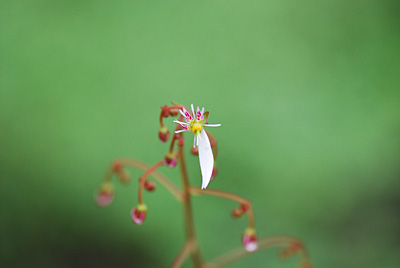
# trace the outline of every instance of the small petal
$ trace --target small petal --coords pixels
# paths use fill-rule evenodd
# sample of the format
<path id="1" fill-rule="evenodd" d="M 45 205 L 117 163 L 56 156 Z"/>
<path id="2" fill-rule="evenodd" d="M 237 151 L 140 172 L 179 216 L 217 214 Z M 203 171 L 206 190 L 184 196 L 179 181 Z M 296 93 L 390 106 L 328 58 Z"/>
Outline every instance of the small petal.
<path id="1" fill-rule="evenodd" d="M 193 116 L 186 110 L 187 109 L 183 107 L 183 113 L 181 110 L 181 114 L 185 117 L 186 122 L 189 123 L 192 119 L 193 121 Z"/>
<path id="2" fill-rule="evenodd" d="M 191 104 L 191 108 L 193 116 L 197 117 L 196 116 L 196 115 L 194 111 L 194 107 L 193 104 Z"/>
<path id="3" fill-rule="evenodd" d="M 211 127 L 218 127 L 222 125 L 220 124 L 204 124 L 204 126 Z"/>
<path id="4" fill-rule="evenodd" d="M 197 120 L 203 120 L 204 118 L 203 112 L 201 111 L 200 110 L 198 106 L 197 109 L 196 114 Z M 204 107 L 203 110 L 204 112 Z"/>
<path id="5" fill-rule="evenodd" d="M 198 140 L 198 145 L 199 157 L 200 165 L 202 176 L 202 185 L 201 189 L 205 189 L 209 183 L 211 178 L 212 173 L 214 164 L 214 159 L 212 151 L 210 141 L 204 129 L 200 133 Z"/>

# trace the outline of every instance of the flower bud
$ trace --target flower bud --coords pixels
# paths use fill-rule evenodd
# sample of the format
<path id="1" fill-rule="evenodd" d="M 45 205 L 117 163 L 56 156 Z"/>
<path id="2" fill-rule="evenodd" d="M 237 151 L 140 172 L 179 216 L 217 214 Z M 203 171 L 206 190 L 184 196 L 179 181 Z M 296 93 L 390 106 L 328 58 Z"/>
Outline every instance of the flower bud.
<path id="1" fill-rule="evenodd" d="M 235 218 L 240 218 L 244 213 L 242 209 L 240 208 L 242 207 L 238 207 L 234 209 L 233 209 L 231 213 L 231 216 Z"/>
<path id="2" fill-rule="evenodd" d="M 168 117 L 170 113 L 170 112 L 167 105 L 164 106 L 160 108 L 162 109 L 161 113 L 162 117 Z"/>
<path id="3" fill-rule="evenodd" d="M 121 169 L 117 174 L 118 178 L 122 181 L 120 182 L 126 183 L 130 181 L 131 177 L 130 172 L 126 170 Z"/>
<path id="4" fill-rule="evenodd" d="M 145 219 L 147 214 L 147 206 L 143 203 L 144 204 L 139 204 L 134 208 L 131 211 L 131 217 L 133 222 L 138 225 L 141 225 Z"/>
<path id="5" fill-rule="evenodd" d="M 113 201 L 114 197 L 114 189 L 112 184 L 110 183 L 104 183 L 100 188 L 96 196 L 96 202 L 99 207 L 103 207 L 107 206 Z"/>
<path id="6" fill-rule="evenodd" d="M 162 126 L 159 131 L 158 134 L 159 138 L 161 142 L 164 142 L 168 141 L 169 137 L 170 137 L 170 133 L 168 128 L 164 126 Z"/>
<path id="7" fill-rule="evenodd" d="M 176 155 L 172 152 L 168 152 L 170 153 L 167 153 L 164 159 L 164 164 L 169 166 L 169 167 L 173 168 L 175 167 L 177 163 L 177 160 Z"/>
<path id="8" fill-rule="evenodd" d="M 122 170 L 123 166 L 122 164 L 118 162 L 114 162 L 112 168 L 113 172 L 116 173 L 120 172 Z"/>
<path id="9" fill-rule="evenodd" d="M 286 259 L 294 255 L 299 253 L 302 249 L 303 251 L 303 244 L 299 242 L 294 242 L 290 244 L 290 245 L 283 249 L 278 253 L 280 258 L 282 259 Z"/>
<path id="10" fill-rule="evenodd" d="M 154 182 L 150 181 L 145 181 L 144 186 L 146 190 L 150 192 L 155 190 L 156 188 L 156 186 Z"/>
<path id="11" fill-rule="evenodd" d="M 170 111 L 170 115 L 173 116 L 177 116 L 178 114 L 178 109 L 171 109 Z"/>
<path id="12" fill-rule="evenodd" d="M 254 228 L 248 227 L 244 232 L 242 238 L 242 242 L 248 252 L 251 252 L 256 250 L 258 246 L 258 242 Z"/>

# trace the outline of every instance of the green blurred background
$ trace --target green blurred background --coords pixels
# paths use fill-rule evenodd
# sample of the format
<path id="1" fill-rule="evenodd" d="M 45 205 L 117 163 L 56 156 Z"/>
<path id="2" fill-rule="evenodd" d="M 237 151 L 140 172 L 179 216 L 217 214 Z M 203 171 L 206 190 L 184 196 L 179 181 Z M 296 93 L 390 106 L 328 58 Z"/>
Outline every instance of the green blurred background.
<path id="1" fill-rule="evenodd" d="M 172 101 L 203 106 L 210 111 L 209 123 L 222 123 L 222 127 L 211 130 L 219 141 L 218 176 L 209 187 L 239 194 L 253 201 L 258 235 L 291 234 L 302 238 L 310 250 L 316 267 L 400 267 L 400 90 L 400 5 L 398 1 L 322 1 L 0 1 L 0 210 L 1 245 L 0 262 L 1 267 L 168 267 L 184 242 L 181 205 L 160 186 L 154 194 L 144 194 L 149 209 L 147 221 L 140 228 L 130 221 L 130 209 L 137 204 L 136 179 L 141 172 L 132 171 L 133 181 L 128 187 L 117 185 L 117 195 L 113 205 L 104 209 L 95 207 L 93 195 L 100 183 L 105 169 L 112 159 L 123 156 L 138 158 L 151 164 L 159 160 L 168 148 L 157 139 L 159 107 Z M 235 203 L 211 197 L 199 197 L 194 199 L 195 219 L 204 257 L 210 259 L 240 244 L 241 233 L 246 226 L 246 219 L 232 220 L 229 214 Z M 297 267 L 295 258 L 282 263 L 276 257 L 276 248 L 258 253 L 228 267 Z M 188 164 L 192 184 L 201 185 L 198 159 L 188 154 Z M 180 186 L 178 170 L 162 168 L 163 172 Z M 189 260 L 183 267 L 191 267 Z"/>

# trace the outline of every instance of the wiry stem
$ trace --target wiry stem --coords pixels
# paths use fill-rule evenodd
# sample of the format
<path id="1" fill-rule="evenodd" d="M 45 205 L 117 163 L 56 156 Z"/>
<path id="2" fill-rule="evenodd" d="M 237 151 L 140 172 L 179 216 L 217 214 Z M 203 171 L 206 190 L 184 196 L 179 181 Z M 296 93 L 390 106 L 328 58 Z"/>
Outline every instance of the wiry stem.
<path id="1" fill-rule="evenodd" d="M 244 247 L 240 247 L 222 255 L 218 257 L 206 264 L 205 264 L 204 268 L 216 268 L 223 267 L 231 263 L 235 262 L 248 256 L 254 252 L 248 252 Z M 276 236 L 271 236 L 263 238 L 258 241 L 258 247 L 256 251 L 261 251 L 259 250 L 267 249 L 273 247 L 285 247 L 290 245 L 293 243 L 302 243 L 298 238 L 286 235 L 278 235 Z M 299 253 L 301 263 L 302 262 L 306 262 L 310 263 L 309 253 L 304 247 Z"/>
<path id="2" fill-rule="evenodd" d="M 192 244 L 191 257 L 193 264 L 196 268 L 201 268 L 203 264 L 203 260 L 199 249 L 195 233 L 193 217 L 191 203 L 190 188 L 186 165 L 184 157 L 183 146 L 179 147 L 180 157 L 179 155 L 180 162 L 180 166 L 182 181 L 183 186 L 185 194 L 184 202 L 184 212 L 186 232 L 186 239 Z"/>
<path id="3" fill-rule="evenodd" d="M 202 190 L 198 188 L 194 187 L 190 187 L 189 189 L 192 194 L 204 195 L 208 195 L 215 196 L 232 200 L 237 202 L 241 204 L 247 205 L 247 209 L 248 208 L 246 212 L 248 216 L 249 222 L 249 227 L 250 227 L 254 228 L 255 224 L 254 214 L 251 206 L 251 202 L 248 200 L 244 198 L 231 193 L 218 190 L 210 189 L 206 189 Z"/>
<path id="4" fill-rule="evenodd" d="M 138 197 L 139 204 L 143 204 L 143 190 L 144 184 L 148 176 L 155 171 L 162 165 L 163 165 L 163 159 L 156 163 L 156 164 L 152 166 L 146 171 L 144 175 L 141 176 L 139 180 Z"/>
<path id="5" fill-rule="evenodd" d="M 113 168 L 116 163 L 120 164 L 125 167 L 130 167 L 144 172 L 148 170 L 151 166 L 145 163 L 135 159 L 127 158 L 118 158 L 113 161 L 108 168 L 105 173 L 104 182 L 111 182 L 113 173 Z M 179 201 L 183 201 L 184 194 L 181 189 L 180 189 L 175 185 L 164 175 L 158 171 L 154 171 L 147 175 L 153 177 L 156 181 L 162 185 L 176 197 Z"/>
<path id="6" fill-rule="evenodd" d="M 179 268 L 184 262 L 192 250 L 193 245 L 192 244 L 189 240 L 185 242 L 180 251 L 178 254 L 170 267 L 171 268 Z"/>

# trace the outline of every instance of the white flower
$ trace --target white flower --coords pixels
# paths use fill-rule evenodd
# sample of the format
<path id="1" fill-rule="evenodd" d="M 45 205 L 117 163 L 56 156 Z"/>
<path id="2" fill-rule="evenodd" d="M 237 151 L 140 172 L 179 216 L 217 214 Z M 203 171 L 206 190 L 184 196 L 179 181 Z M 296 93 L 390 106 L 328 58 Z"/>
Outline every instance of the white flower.
<path id="1" fill-rule="evenodd" d="M 204 106 L 201 111 L 198 106 L 195 114 L 193 103 L 191 106 L 192 114 L 184 108 L 178 111 L 184 116 L 186 122 L 181 122 L 177 120 L 173 122 L 180 124 L 183 129 L 175 131 L 175 133 L 179 133 L 185 131 L 191 131 L 195 134 L 194 139 L 194 148 L 197 144 L 198 148 L 200 165 L 202 176 L 202 185 L 201 189 L 205 189 L 210 181 L 214 165 L 214 159 L 209 139 L 203 127 L 217 127 L 222 124 L 207 124 L 208 111 L 206 117 L 204 113 Z"/>

